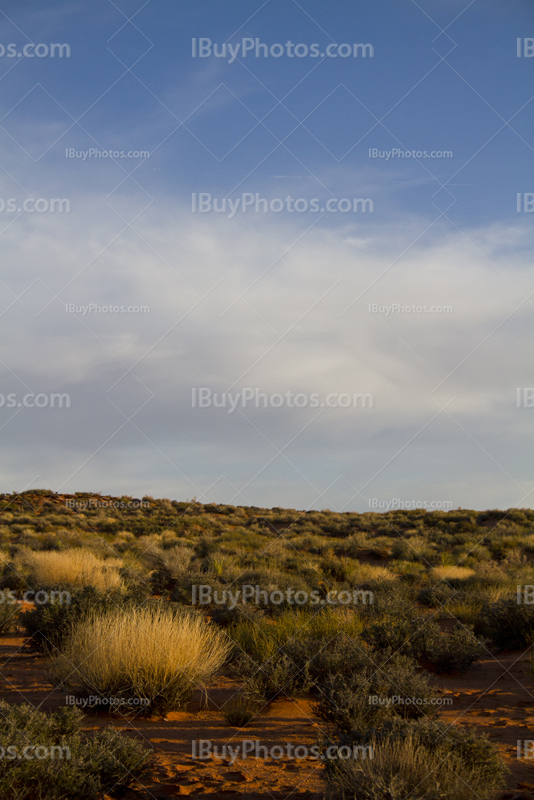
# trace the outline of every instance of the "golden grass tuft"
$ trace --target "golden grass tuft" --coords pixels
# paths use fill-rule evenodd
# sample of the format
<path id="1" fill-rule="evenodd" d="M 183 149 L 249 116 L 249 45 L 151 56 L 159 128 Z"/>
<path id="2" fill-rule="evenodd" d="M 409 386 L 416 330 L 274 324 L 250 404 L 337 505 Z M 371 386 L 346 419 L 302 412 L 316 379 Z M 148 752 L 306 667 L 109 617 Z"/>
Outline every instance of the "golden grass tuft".
<path id="1" fill-rule="evenodd" d="M 91 551 L 85 548 L 72 548 L 60 552 L 52 551 L 26 551 L 22 556 L 22 561 L 30 569 L 30 582 L 40 589 L 56 586 L 65 586 L 80 587 L 91 586 L 103 591 L 120 589 L 123 584 L 119 571 L 124 563 L 119 559 L 113 559 L 101 560 Z"/>
<path id="2" fill-rule="evenodd" d="M 222 666 L 231 649 L 230 641 L 219 629 L 206 623 L 203 619 L 186 613 L 178 614 L 160 605 L 129 609 L 116 609 L 103 616 L 89 616 L 80 622 L 62 648 L 61 655 L 51 660 L 50 673 L 53 680 L 69 684 L 82 696 L 118 697 L 147 700 L 146 706 L 135 705 L 133 710 L 147 713 L 181 708 L 190 697 L 193 690 L 202 686 L 207 679 Z"/>
<path id="3" fill-rule="evenodd" d="M 436 580 L 441 580 L 466 579 L 474 575 L 475 571 L 467 567 L 455 566 L 439 566 L 431 569 L 430 574 L 431 579 Z"/>
<path id="4" fill-rule="evenodd" d="M 365 583 L 376 580 L 395 580 L 396 576 L 391 570 L 386 567 L 372 565 L 360 562 L 356 562 L 350 569 L 349 575 L 352 583 Z"/>

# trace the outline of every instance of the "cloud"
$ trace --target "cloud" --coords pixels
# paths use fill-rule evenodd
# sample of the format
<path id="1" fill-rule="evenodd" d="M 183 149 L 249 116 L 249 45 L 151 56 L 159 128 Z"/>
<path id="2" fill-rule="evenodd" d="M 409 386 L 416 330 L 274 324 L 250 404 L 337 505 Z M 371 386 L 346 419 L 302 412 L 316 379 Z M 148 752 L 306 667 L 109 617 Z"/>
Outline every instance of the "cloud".
<path id="1" fill-rule="evenodd" d="M 302 220 L 274 218 L 230 220 L 213 215 L 195 216 L 180 203 L 170 201 L 144 213 L 130 230 L 106 206 L 103 198 L 86 198 L 83 212 L 65 218 L 23 217 L 5 235 L 10 256 L 5 281 L 16 295 L 39 278 L 27 295 L 3 312 L 2 321 L 18 344 L 15 359 L 2 339 L 2 392 L 69 392 L 71 409 L 0 409 L 5 445 L 1 474 L 13 474 L 19 489 L 40 473 L 71 490 L 94 488 L 182 496 L 203 493 L 220 478 L 211 500 L 230 500 L 239 489 L 251 504 L 326 505 L 320 493 L 342 476 L 333 491 L 336 505 L 364 509 L 356 491 L 376 474 L 372 496 L 396 496 L 400 488 L 417 497 L 443 483 L 455 505 L 488 505 L 488 487 L 494 487 L 505 506 L 517 501 L 522 489 L 504 473 L 514 471 L 514 437 L 520 436 L 529 410 L 515 408 L 515 386 L 529 385 L 528 354 L 532 314 L 522 246 L 530 235 L 524 230 L 496 226 L 471 231 L 467 237 L 443 226 L 412 246 L 422 222 L 412 217 L 377 234 L 370 223 L 329 228 L 317 225 L 303 236 Z M 252 386 L 267 394 L 371 393 L 375 407 L 363 409 L 247 407 L 229 415 L 225 409 L 190 407 L 193 387 L 208 387 L 219 395 Z M 66 305 L 149 306 L 146 314 L 66 313 Z M 452 313 L 400 312 L 411 307 L 451 306 Z M 502 436 L 496 443 L 487 432 L 497 426 Z M 391 310 L 373 313 L 373 305 Z M 20 454 L 32 451 L 31 462 Z"/>

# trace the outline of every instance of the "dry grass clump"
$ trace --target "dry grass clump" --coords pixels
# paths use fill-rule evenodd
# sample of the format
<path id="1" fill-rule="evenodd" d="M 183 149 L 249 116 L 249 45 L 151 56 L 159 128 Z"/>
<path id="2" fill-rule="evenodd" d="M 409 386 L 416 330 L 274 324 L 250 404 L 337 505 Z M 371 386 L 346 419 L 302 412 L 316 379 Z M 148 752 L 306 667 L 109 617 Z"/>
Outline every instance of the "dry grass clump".
<path id="1" fill-rule="evenodd" d="M 352 583 L 365 583 L 377 580 L 395 580 L 396 576 L 392 571 L 385 567 L 377 566 L 359 562 L 355 562 L 353 566 L 351 566 L 349 573 L 349 578 Z"/>
<path id="2" fill-rule="evenodd" d="M 78 587 L 91 586 L 103 591 L 120 589 L 123 584 L 119 571 L 124 563 L 119 559 L 113 559 L 101 560 L 91 551 L 85 548 L 74 548 L 58 552 L 54 551 L 26 551 L 22 554 L 21 561 L 30 569 L 30 583 L 39 588 L 44 588 L 56 586 L 67 586 Z"/>
<path id="3" fill-rule="evenodd" d="M 449 580 L 458 579 L 463 580 L 468 578 L 475 574 L 475 572 L 472 568 L 457 566 L 441 566 L 439 567 L 434 567 L 430 572 L 431 579 L 436 580 Z"/>
<path id="4" fill-rule="evenodd" d="M 81 696 L 119 697 L 147 701 L 146 705 L 135 705 L 135 712 L 165 711 L 180 708 L 189 699 L 194 688 L 199 687 L 224 663 L 231 649 L 231 643 L 220 630 L 204 622 L 202 618 L 185 613 L 178 615 L 168 608 L 158 605 L 129 609 L 117 609 L 103 616 L 91 615 L 80 622 L 62 648 L 62 654 L 51 662 L 50 671 L 53 680 L 69 683 Z"/>

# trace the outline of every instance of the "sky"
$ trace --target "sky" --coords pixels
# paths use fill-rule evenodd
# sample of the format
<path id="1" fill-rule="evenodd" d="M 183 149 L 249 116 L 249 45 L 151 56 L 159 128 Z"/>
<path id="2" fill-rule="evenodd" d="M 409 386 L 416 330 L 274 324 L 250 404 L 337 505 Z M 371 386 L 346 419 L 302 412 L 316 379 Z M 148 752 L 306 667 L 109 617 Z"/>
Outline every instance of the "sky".
<path id="1" fill-rule="evenodd" d="M 534 208 L 534 11 L 529 0 L 403 0 L 367 3 L 311 0 L 147 0 L 4 1 L 0 9 L 0 244 L 3 253 L 0 280 L 0 492 L 43 488 L 257 506 L 364 511 L 394 508 L 534 508 L 532 467 L 534 380 L 531 339 L 534 302 L 532 255 Z"/>

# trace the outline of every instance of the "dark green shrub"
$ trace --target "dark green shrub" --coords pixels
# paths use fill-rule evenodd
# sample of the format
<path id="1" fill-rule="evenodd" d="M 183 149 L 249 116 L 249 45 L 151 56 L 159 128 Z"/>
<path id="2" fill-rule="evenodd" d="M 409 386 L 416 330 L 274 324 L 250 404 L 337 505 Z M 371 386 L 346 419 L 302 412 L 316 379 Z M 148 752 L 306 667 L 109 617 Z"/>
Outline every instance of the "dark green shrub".
<path id="1" fill-rule="evenodd" d="M 395 720 L 370 733 L 357 736 L 344 736 L 336 747 L 352 748 L 352 758 L 328 758 L 325 762 L 325 775 L 329 800 L 422 800 L 489 800 L 497 788 L 502 788 L 506 776 L 509 771 L 487 737 L 476 735 L 458 727 L 423 721 Z"/>
<path id="2" fill-rule="evenodd" d="M 242 697 L 236 697 L 228 701 L 223 707 L 222 711 L 226 722 L 233 727 L 241 728 L 247 725 L 258 713 L 258 706 L 252 703 L 248 700 Z"/>
<path id="3" fill-rule="evenodd" d="M 363 761 L 332 759 L 325 762 L 327 783 L 330 790 L 330 797 L 360 800 L 399 800 L 410 797 L 420 800 L 449 800 L 487 798 L 502 785 L 509 771 L 496 749 L 485 735 L 479 735 L 458 726 L 424 719 L 412 721 L 400 718 L 389 720 L 374 730 L 354 730 L 340 737 L 336 747 L 347 746 L 372 747 L 374 756 L 367 764 L 367 770 Z M 409 742 L 409 747 L 402 749 L 403 742 Z M 459 784 L 455 779 L 455 775 L 461 779 Z"/>
<path id="4" fill-rule="evenodd" d="M 16 602 L 14 593 L 8 594 L 8 590 L 0 591 L 0 598 L 3 600 L 0 603 L 0 635 L 4 635 L 9 633 L 14 630 L 19 623 L 20 617 L 20 605 Z"/>
<path id="5" fill-rule="evenodd" d="M 371 652 L 366 666 L 355 673 L 348 679 L 341 676 L 329 677 L 320 688 L 319 700 L 315 707 L 315 711 L 319 717 L 344 733 L 367 730 L 395 717 L 413 718 L 437 716 L 440 707 L 433 702 L 437 697 L 429 682 L 429 676 L 421 672 L 413 659 L 403 656 Z"/>
<path id="6" fill-rule="evenodd" d="M 517 604 L 517 596 L 513 596 L 485 606 L 481 612 L 479 618 L 475 624 L 475 633 L 481 634 L 488 639 L 500 649 L 519 649 L 534 643 L 534 605 Z"/>
<path id="7" fill-rule="evenodd" d="M 313 684 L 308 670 L 305 666 L 302 670 L 285 654 L 281 652 L 268 660 L 261 663 L 246 655 L 240 656 L 235 665 L 235 670 L 240 679 L 244 681 L 243 693 L 248 699 L 259 704 L 264 704 L 273 700 L 278 696 L 290 697 L 296 694 L 309 692 Z"/>
<path id="8" fill-rule="evenodd" d="M 418 599 L 421 604 L 433 608 L 439 608 L 446 604 L 445 603 L 458 593 L 447 584 L 448 583 L 442 582 L 430 588 L 424 588 L 419 593 Z"/>
<path id="9" fill-rule="evenodd" d="M 96 800 L 109 791 L 136 782 L 145 772 L 152 762 L 152 752 L 138 742 L 110 728 L 101 731 L 91 738 L 83 737 L 79 727 L 84 714 L 76 708 L 64 708 L 48 715 L 26 704 L 13 706 L 0 701 L 0 740 L 6 753 L 0 774 L 0 800 Z M 38 751 L 36 747 L 47 748 Z"/>
<path id="10" fill-rule="evenodd" d="M 451 634 L 442 634 L 438 633 L 426 641 L 424 656 L 435 664 L 438 672 L 450 672 L 455 670 L 464 671 L 469 669 L 472 665 L 486 650 L 483 642 L 479 640 L 467 626 L 457 624 Z"/>
<path id="11" fill-rule="evenodd" d="M 362 632 L 361 638 L 371 646 L 377 649 L 391 650 L 400 654 L 418 657 L 424 654 L 428 640 L 435 637 L 439 630 L 438 626 L 429 617 L 415 616 L 410 609 L 405 611 L 403 615 L 393 616 L 387 616 L 378 622 L 372 624 Z"/>

